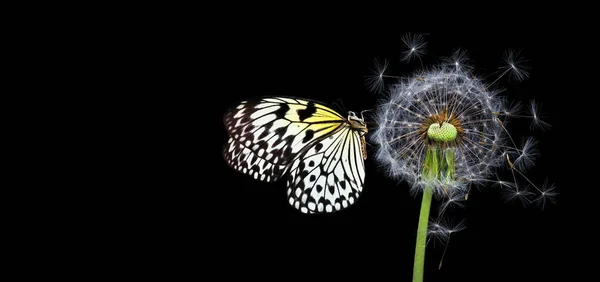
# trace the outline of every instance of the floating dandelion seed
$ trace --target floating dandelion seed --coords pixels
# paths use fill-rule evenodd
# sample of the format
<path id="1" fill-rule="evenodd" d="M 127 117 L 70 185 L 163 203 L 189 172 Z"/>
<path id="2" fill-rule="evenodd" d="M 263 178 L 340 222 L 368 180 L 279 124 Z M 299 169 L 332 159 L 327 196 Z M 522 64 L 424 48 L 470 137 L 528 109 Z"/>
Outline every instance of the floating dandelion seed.
<path id="1" fill-rule="evenodd" d="M 526 206 L 531 203 L 531 202 L 530 198 L 534 195 L 532 192 L 528 191 L 528 187 L 521 187 L 517 184 L 514 185 L 502 190 L 502 196 L 506 203 L 507 202 L 517 202 L 523 205 L 524 206 Z"/>
<path id="2" fill-rule="evenodd" d="M 529 77 L 530 73 L 529 72 L 530 67 L 525 64 L 529 61 L 520 56 L 522 50 L 514 49 L 510 49 L 504 52 L 503 57 L 505 64 L 504 66 L 500 67 L 500 70 L 504 70 L 498 78 L 499 79 L 505 75 L 505 74 L 509 74 L 509 81 L 515 82 L 519 82 Z"/>
<path id="3" fill-rule="evenodd" d="M 522 171 L 524 171 L 534 166 L 535 162 L 535 158 L 538 154 L 537 146 L 537 141 L 531 137 L 527 138 L 522 147 L 522 149 L 518 150 L 518 156 L 513 163 Z"/>
<path id="4" fill-rule="evenodd" d="M 401 61 L 410 61 L 415 58 L 421 59 L 422 56 L 426 54 L 427 43 L 423 34 L 415 34 L 409 33 L 404 36 L 401 39 L 406 49 L 403 51 Z"/>
<path id="5" fill-rule="evenodd" d="M 473 68 L 469 65 L 470 57 L 470 56 L 467 51 L 466 51 L 462 49 L 458 48 L 453 51 L 451 56 L 443 58 L 443 64 L 447 66 L 447 67 L 454 68 L 458 70 L 462 69 L 464 70 L 468 70 Z"/>
<path id="6" fill-rule="evenodd" d="M 535 100 L 531 100 L 530 107 L 531 114 L 532 118 L 531 125 L 531 129 L 539 129 L 544 130 L 550 127 L 550 125 L 542 120 L 540 114 L 541 106 L 537 104 L 536 104 Z"/>
<path id="7" fill-rule="evenodd" d="M 385 72 L 388 66 L 389 62 L 385 59 L 381 62 L 379 59 L 375 59 L 373 68 L 369 70 L 369 73 L 366 77 L 365 81 L 365 85 L 369 88 L 370 91 L 378 93 L 382 91 L 384 87 L 384 78 L 386 78 Z"/>
<path id="8" fill-rule="evenodd" d="M 498 78 L 489 84 L 471 73 L 472 67 L 468 65 L 468 53 L 458 48 L 441 64 L 399 79 L 397 83 L 389 86 L 375 113 L 378 126 L 371 132 L 370 141 L 379 146 L 374 157 L 390 177 L 407 182 L 413 195 L 422 194 L 422 202 L 418 226 L 413 281 L 423 281 L 424 253 L 427 233 L 440 242 L 462 228 L 445 228 L 438 220 L 428 224 L 432 198 L 442 200 L 438 214 L 441 218 L 449 207 L 462 206 L 462 201 L 467 199 L 472 188 L 499 187 L 507 201 L 518 201 L 526 205 L 534 202 L 543 207 L 553 201 L 557 193 L 555 187 L 546 183 L 540 187 L 529 180 L 524 173 L 534 166 L 538 153 L 536 149 L 537 141 L 532 138 L 526 138 L 519 147 L 507 129 L 510 119 L 527 117 L 532 119 L 532 127 L 547 128 L 548 124 L 541 120 L 540 107 L 533 101 L 530 106 L 531 117 L 521 113 L 522 105 L 509 100 L 491 87 L 508 73 L 512 80 L 520 81 L 529 77 L 529 71 L 519 51 L 509 50 L 504 54 L 505 66 L 501 67 Z M 407 34 L 402 40 L 408 49 L 403 51 L 403 61 L 419 58 L 425 53 L 426 43 L 422 35 Z M 513 179 L 500 180 L 498 172 L 508 168 Z M 382 82 L 382 74 L 378 78 L 370 81 Z M 382 84 L 372 88 L 381 92 Z"/>
<path id="9" fill-rule="evenodd" d="M 462 195 L 449 195 L 440 205 L 439 212 L 439 216 L 443 216 L 445 211 L 450 210 L 454 208 L 459 208 L 464 206 L 464 205 L 463 201 L 466 200 L 466 197 Z"/>
<path id="10" fill-rule="evenodd" d="M 556 188 L 553 184 L 549 184 L 547 179 L 546 179 L 543 185 L 540 189 L 540 194 L 532 201 L 534 202 L 539 205 L 539 207 L 543 210 L 547 204 L 555 203 L 555 198 L 558 194 L 558 192 L 556 192 Z"/>
<path id="11" fill-rule="evenodd" d="M 464 221 L 459 222 L 458 224 L 454 224 L 441 218 L 436 220 L 433 220 L 429 227 L 429 230 L 427 235 L 431 238 L 433 238 L 434 242 L 439 242 L 445 245 L 444 251 L 438 267 L 439 270 L 442 267 L 443 259 L 446 253 L 451 235 L 464 229 Z"/>

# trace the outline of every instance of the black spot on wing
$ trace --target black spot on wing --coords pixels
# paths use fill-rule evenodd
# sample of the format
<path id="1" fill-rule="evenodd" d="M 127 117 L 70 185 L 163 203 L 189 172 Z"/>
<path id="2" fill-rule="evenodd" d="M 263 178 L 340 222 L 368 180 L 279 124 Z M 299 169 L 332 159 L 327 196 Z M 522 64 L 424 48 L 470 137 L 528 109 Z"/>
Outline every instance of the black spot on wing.
<path id="1" fill-rule="evenodd" d="M 318 152 L 322 149 L 323 145 L 322 143 L 317 143 L 314 148 L 315 148 L 315 152 Z"/>
<path id="2" fill-rule="evenodd" d="M 263 139 L 269 134 L 270 130 L 271 126 L 272 128 L 273 123 L 268 123 L 262 126 L 264 129 L 262 133 L 258 136 L 258 139 Z"/>
<path id="3" fill-rule="evenodd" d="M 245 138 L 244 141 L 250 141 L 252 145 L 254 142 L 254 135 L 250 134 L 252 133 L 247 133 L 243 135 L 241 135 Z"/>
<path id="4" fill-rule="evenodd" d="M 251 124 L 247 125 L 244 129 L 244 133 L 248 132 L 252 132 L 252 131 L 255 127 Z"/>
<path id="5" fill-rule="evenodd" d="M 288 104 L 282 103 L 281 105 L 280 103 L 280 108 L 274 112 L 277 118 L 284 118 L 286 114 L 289 110 L 290 108 Z"/>
<path id="6" fill-rule="evenodd" d="M 335 202 L 340 204 L 341 206 L 342 204 L 342 202 L 346 200 L 346 197 L 343 195 L 339 196 L 341 197 L 335 199 Z"/>
<path id="7" fill-rule="evenodd" d="M 303 193 L 304 194 L 308 195 L 307 199 L 307 201 L 308 199 L 307 204 L 310 202 L 315 202 L 314 198 L 311 196 L 310 196 L 312 192 L 312 188 L 306 188 Z"/>
<path id="8" fill-rule="evenodd" d="M 302 141 L 304 143 L 306 143 L 310 141 L 314 136 L 314 131 L 309 129 L 310 130 L 306 130 L 305 135 Z"/>
<path id="9" fill-rule="evenodd" d="M 308 106 L 304 109 L 297 110 L 297 113 L 299 117 L 300 121 L 303 121 L 311 116 L 316 113 L 316 108 L 314 102 L 310 102 L 306 105 Z"/>
<path id="10" fill-rule="evenodd" d="M 288 127 L 289 126 L 285 126 L 283 127 L 278 128 L 275 130 L 275 134 L 280 136 L 284 136 L 287 131 Z"/>
<path id="11" fill-rule="evenodd" d="M 334 194 L 335 190 L 335 187 L 332 185 L 328 185 L 327 187 L 330 193 L 330 194 Z"/>
<path id="12" fill-rule="evenodd" d="M 262 140 L 256 142 L 256 145 L 258 145 L 258 149 L 262 149 L 266 150 L 268 147 L 268 143 L 266 141 Z"/>
<path id="13" fill-rule="evenodd" d="M 295 136 L 291 135 L 287 137 L 282 139 L 283 135 L 275 135 L 279 137 L 274 141 L 272 146 L 275 147 L 282 143 L 280 142 L 284 142 L 287 144 L 291 144 L 292 141 L 294 141 L 294 137 Z M 275 153 L 275 151 L 272 152 Z M 291 154 L 291 149 L 290 152 Z M 277 133 L 277 130 L 276 131 Z"/>
<path id="14" fill-rule="evenodd" d="M 249 114 L 247 115 L 242 116 L 241 120 L 241 124 L 246 124 L 251 122 L 252 120 L 252 119 Z"/>
<path id="15" fill-rule="evenodd" d="M 284 150 L 282 156 L 282 158 L 287 159 L 289 159 L 292 155 L 292 148 L 291 146 L 287 146 Z"/>

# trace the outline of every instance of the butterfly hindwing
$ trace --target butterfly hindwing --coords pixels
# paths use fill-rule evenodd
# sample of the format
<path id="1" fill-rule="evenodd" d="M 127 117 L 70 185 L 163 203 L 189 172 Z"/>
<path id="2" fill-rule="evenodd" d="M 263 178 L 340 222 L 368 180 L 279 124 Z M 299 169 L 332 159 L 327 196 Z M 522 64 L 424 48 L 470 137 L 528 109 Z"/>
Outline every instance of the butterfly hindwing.
<path id="1" fill-rule="evenodd" d="M 224 158 L 231 167 L 241 172 L 249 175 L 260 181 L 273 182 L 279 179 L 285 172 L 286 166 L 276 165 L 258 157 L 255 153 L 230 137 L 226 146 L 223 152 Z"/>
<path id="2" fill-rule="evenodd" d="M 319 141 L 302 155 L 294 161 L 290 169 L 287 185 L 289 204 L 304 213 L 321 213 L 339 211 L 353 204 L 359 197 L 363 187 L 365 174 L 364 167 L 364 161 L 361 146 L 361 135 L 346 124 L 342 129 L 330 136 Z"/>

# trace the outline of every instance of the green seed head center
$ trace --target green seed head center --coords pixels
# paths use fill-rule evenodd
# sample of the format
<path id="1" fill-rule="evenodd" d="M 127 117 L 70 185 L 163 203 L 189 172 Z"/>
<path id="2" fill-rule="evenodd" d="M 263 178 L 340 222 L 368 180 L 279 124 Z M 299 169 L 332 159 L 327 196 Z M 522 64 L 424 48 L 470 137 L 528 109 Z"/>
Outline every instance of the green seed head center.
<path id="1" fill-rule="evenodd" d="M 455 140 L 457 136 L 457 130 L 455 126 L 444 121 L 441 125 L 438 123 L 432 123 L 429 127 L 427 133 L 427 137 L 434 141 L 441 142 L 450 142 Z"/>

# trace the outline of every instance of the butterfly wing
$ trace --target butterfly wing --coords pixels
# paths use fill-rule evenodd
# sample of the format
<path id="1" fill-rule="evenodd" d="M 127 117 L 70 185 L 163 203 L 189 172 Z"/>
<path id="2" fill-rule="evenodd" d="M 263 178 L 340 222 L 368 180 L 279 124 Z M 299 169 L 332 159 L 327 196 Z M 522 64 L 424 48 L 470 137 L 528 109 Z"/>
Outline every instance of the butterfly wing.
<path id="1" fill-rule="evenodd" d="M 295 159 L 291 167 L 287 184 L 288 188 L 287 192 L 290 205 L 304 213 L 319 213 L 339 211 L 353 204 L 361 194 L 364 182 L 365 173 L 362 147 L 361 134 L 346 124 L 332 135 L 319 141 L 299 157 Z"/>
<path id="2" fill-rule="evenodd" d="M 292 162 L 300 153 L 305 151 L 321 139 L 337 130 L 345 124 L 345 119 L 335 111 L 321 104 L 306 100 L 291 98 L 275 97 L 241 102 L 236 107 L 227 111 L 224 117 L 224 122 L 230 137 L 229 141 L 223 152 L 224 157 L 230 166 L 239 171 L 264 181 L 274 181 L 280 178 L 289 167 Z"/>
<path id="3" fill-rule="evenodd" d="M 227 163 L 233 168 L 246 174 L 250 175 L 256 179 L 261 181 L 270 182 L 277 181 L 285 173 L 286 165 L 277 165 L 267 161 L 264 159 L 257 156 L 258 155 L 233 138 L 230 137 L 226 146 L 223 152 L 223 155 Z"/>

